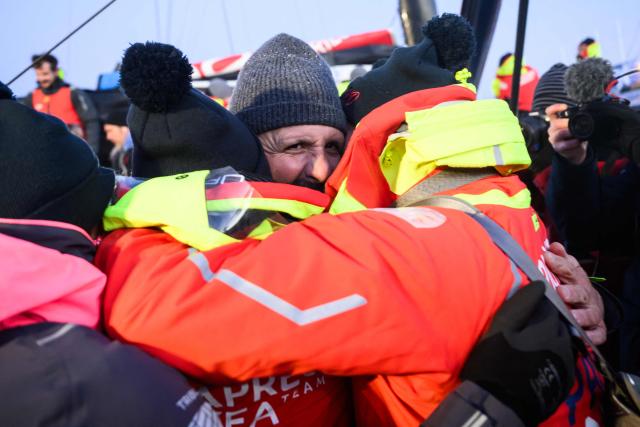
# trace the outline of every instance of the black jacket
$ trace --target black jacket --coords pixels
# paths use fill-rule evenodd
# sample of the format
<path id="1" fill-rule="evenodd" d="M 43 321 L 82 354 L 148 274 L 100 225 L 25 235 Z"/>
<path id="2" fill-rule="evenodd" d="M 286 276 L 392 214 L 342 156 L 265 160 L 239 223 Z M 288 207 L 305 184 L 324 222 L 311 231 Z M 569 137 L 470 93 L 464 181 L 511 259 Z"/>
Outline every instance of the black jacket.
<path id="1" fill-rule="evenodd" d="M 197 419 L 203 422 L 197 426 L 213 426 L 214 415 L 210 406 L 177 372 L 132 346 L 110 341 L 99 333 L 89 328 L 72 324 L 41 323 L 0 332 L 0 364 L 2 371 L 0 378 L 0 417 L 2 425 L 19 427 L 47 425 L 51 427 L 110 426 L 167 426 L 190 426 Z"/>
<path id="2" fill-rule="evenodd" d="M 605 307 L 605 322 L 609 330 L 620 327 L 619 369 L 640 375 L 640 264 L 638 230 L 640 211 L 640 171 L 636 162 L 630 161 L 616 176 L 599 176 L 597 169 L 596 158 L 590 148 L 586 159 L 581 165 L 573 165 L 558 155 L 554 155 L 551 176 L 546 195 L 546 204 L 569 252 L 578 258 L 589 257 L 591 251 L 599 251 L 601 260 L 604 254 L 609 258 L 608 275 L 614 275 L 614 280 L 608 280 L 607 285 L 622 301 L 622 314 L 618 302 L 607 293 L 603 293 L 601 287 L 596 287 L 602 296 Z M 619 284 L 615 279 L 615 273 L 621 275 Z"/>
<path id="3" fill-rule="evenodd" d="M 633 255 L 636 247 L 636 220 L 640 211 L 640 172 L 637 165 L 631 161 L 616 176 L 602 176 L 598 174 L 596 159 L 590 148 L 583 164 L 573 165 L 557 154 L 553 158 L 551 175 L 545 199 L 547 207 L 568 251 L 579 259 L 588 257 L 590 252 L 597 250 L 617 255 Z"/>

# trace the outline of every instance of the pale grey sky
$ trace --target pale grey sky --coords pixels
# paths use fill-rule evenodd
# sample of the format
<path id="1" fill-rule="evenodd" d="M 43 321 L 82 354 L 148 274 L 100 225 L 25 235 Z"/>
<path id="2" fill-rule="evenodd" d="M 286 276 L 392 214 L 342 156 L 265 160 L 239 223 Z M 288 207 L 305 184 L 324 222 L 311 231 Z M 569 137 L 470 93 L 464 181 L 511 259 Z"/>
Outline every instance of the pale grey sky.
<path id="1" fill-rule="evenodd" d="M 98 74 L 111 70 L 129 44 L 138 41 L 154 40 L 174 44 L 186 53 L 192 62 L 253 50 L 276 33 L 287 32 L 308 41 L 317 40 L 386 28 L 392 28 L 399 43 L 403 42 L 397 11 L 398 0 L 119 0 L 106 11 L 54 52 L 66 73 L 66 78 L 78 87 L 95 88 Z M 637 13 L 638 0 L 531 0 L 524 59 L 542 73 L 557 61 L 572 63 L 578 42 L 588 35 L 600 40 L 606 57 L 615 62 L 638 57 L 640 53 L 640 18 Z M 3 58 L 0 64 L 0 80 L 6 82 L 27 65 L 31 54 L 45 51 L 108 1 L 104 0 L 0 0 L 0 15 L 3 19 L 0 34 Z M 505 52 L 514 50 L 518 0 L 503 0 L 501 12 L 479 93 L 480 97 L 492 97 L 490 85 L 499 57 Z M 30 71 L 11 86 L 18 95 L 24 95 L 34 87 L 34 73 Z M 461 0 L 438 0 L 438 12 L 459 12 Z"/>

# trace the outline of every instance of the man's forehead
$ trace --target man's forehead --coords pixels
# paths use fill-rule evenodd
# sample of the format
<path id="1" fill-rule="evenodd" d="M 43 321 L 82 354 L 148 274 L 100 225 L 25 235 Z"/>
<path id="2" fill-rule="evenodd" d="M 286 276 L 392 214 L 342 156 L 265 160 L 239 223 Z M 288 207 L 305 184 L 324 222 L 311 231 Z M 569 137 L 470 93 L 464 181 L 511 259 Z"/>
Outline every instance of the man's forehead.
<path id="1" fill-rule="evenodd" d="M 296 126 L 291 126 L 278 129 L 273 133 L 277 140 L 300 139 L 307 139 L 314 140 L 328 138 L 335 138 L 342 135 L 340 131 L 332 127 L 321 125 L 300 125 Z"/>
<path id="2" fill-rule="evenodd" d="M 36 70 L 45 71 L 51 71 L 52 69 L 52 67 L 50 63 L 48 62 L 44 62 L 43 60 L 43 62 L 36 66 L 35 67 Z"/>

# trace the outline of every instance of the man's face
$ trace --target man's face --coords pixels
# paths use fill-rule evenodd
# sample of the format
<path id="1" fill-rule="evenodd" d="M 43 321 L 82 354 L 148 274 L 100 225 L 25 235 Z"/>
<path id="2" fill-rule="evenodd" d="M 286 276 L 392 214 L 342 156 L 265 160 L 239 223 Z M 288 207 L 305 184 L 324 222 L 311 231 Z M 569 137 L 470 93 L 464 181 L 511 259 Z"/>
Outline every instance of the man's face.
<path id="1" fill-rule="evenodd" d="M 266 132 L 258 136 L 260 140 L 270 167 L 272 176 L 275 181 L 307 187 L 318 190 L 323 191 L 325 182 L 336 167 L 343 153 L 345 142 L 344 135 L 338 129 L 322 125 L 300 125 L 281 128 Z"/>
<path id="2" fill-rule="evenodd" d="M 128 127 L 124 126 L 119 126 L 111 124 L 105 124 L 103 128 L 104 130 L 106 139 L 110 142 L 116 147 L 121 147 L 124 143 L 128 133 Z"/>
<path id="3" fill-rule="evenodd" d="M 57 70 L 51 68 L 51 64 L 47 62 L 43 62 L 39 67 L 35 69 L 36 75 L 36 79 L 39 84 L 42 88 L 47 88 L 51 86 L 55 79 Z"/>

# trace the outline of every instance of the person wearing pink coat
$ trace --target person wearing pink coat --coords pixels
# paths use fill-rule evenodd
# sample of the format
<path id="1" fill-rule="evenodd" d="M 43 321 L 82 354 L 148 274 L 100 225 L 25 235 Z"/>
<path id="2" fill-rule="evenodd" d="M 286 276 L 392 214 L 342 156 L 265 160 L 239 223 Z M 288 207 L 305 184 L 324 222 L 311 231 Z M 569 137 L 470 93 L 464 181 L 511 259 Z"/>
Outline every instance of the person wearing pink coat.
<path id="1" fill-rule="evenodd" d="M 99 166 L 96 156 L 84 141 L 70 133 L 62 121 L 19 104 L 7 86 L 0 83 L 0 396 L 0 424 L 14 427 L 31 426 L 178 426 L 203 427 L 219 425 L 217 417 L 203 397 L 178 373 L 134 347 L 110 341 L 98 331 L 100 318 L 100 299 L 107 278 L 92 263 L 96 248 L 95 236 L 102 218 L 102 214 L 113 194 L 115 182 L 114 171 Z"/>

